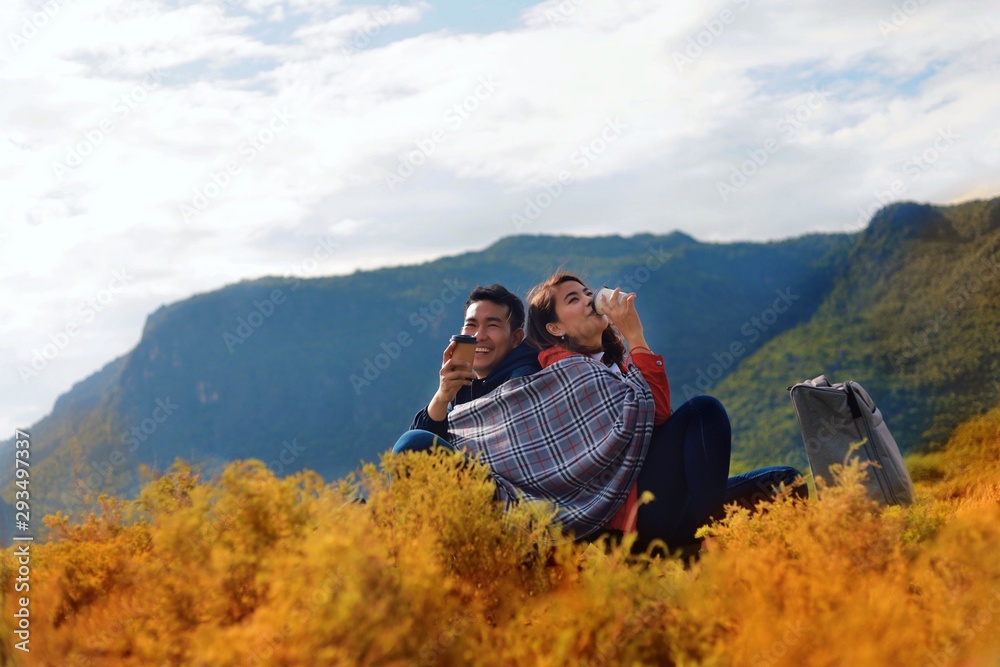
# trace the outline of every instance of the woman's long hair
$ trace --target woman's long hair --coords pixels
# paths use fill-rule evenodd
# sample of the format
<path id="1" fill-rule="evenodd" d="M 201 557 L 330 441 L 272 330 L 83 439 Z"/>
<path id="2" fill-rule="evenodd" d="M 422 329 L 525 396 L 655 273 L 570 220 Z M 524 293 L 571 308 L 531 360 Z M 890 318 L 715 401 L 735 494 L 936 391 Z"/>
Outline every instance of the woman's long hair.
<path id="1" fill-rule="evenodd" d="M 537 349 L 544 350 L 558 345 L 575 352 L 590 354 L 604 351 L 604 361 L 622 365 L 625 354 L 625 348 L 619 333 L 610 323 L 602 333 L 602 347 L 593 349 L 575 344 L 567 338 L 563 339 L 552 334 L 546 329 L 546 325 L 557 320 L 555 304 L 555 288 L 562 283 L 573 281 L 585 285 L 584 281 L 575 275 L 560 271 L 530 290 L 527 300 L 529 305 L 526 329 L 526 342 Z"/>

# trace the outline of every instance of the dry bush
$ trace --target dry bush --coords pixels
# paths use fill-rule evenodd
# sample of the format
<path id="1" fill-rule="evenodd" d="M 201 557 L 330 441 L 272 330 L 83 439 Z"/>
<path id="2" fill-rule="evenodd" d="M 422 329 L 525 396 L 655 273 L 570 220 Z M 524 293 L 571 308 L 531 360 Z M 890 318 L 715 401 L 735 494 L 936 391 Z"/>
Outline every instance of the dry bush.
<path id="1" fill-rule="evenodd" d="M 817 502 L 787 496 L 752 513 L 733 507 L 725 519 L 703 530 L 707 542 L 699 561 L 630 555 L 628 538 L 622 545 L 574 542 L 552 525 L 552 507 L 525 503 L 504 514 L 484 468 L 448 453 L 385 456 L 380 467 L 368 465 L 357 476 L 329 485 L 310 472 L 278 480 L 260 462 L 237 462 L 208 482 L 181 464 L 147 486 L 137 501 L 102 498 L 102 511 L 73 522 L 61 515 L 47 519 L 54 538 L 32 550 L 32 653 L 20 662 L 32 665 L 673 665 L 995 665 L 1000 649 L 1000 409 L 957 429 L 946 450 L 918 458 L 918 501 L 910 508 L 878 508 L 867 499 L 860 483 L 864 470 L 849 463 Z M 5 596 L 0 631 L 3 662 L 11 662 L 14 561 L 9 549 L 0 561 L 0 580 Z"/>

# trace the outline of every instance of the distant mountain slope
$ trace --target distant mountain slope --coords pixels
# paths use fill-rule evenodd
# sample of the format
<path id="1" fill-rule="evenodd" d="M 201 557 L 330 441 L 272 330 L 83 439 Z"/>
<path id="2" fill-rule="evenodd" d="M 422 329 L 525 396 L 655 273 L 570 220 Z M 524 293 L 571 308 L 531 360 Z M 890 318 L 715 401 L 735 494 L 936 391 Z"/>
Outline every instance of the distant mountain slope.
<path id="1" fill-rule="evenodd" d="M 243 282 L 157 309 L 149 318 L 136 348 L 72 390 L 32 432 L 40 455 L 32 461 L 35 514 L 60 508 L 79 509 L 88 492 L 135 490 L 141 463 L 164 468 L 179 456 L 215 469 L 233 458 L 260 458 L 279 475 L 310 467 L 329 479 L 341 476 L 388 449 L 435 390 L 441 351 L 460 326 L 465 298 L 473 285 L 500 282 L 521 295 L 559 266 L 581 273 L 592 284 L 622 285 L 637 292 L 649 343 L 666 355 L 677 404 L 713 362 L 713 353 L 740 338 L 747 357 L 773 337 L 809 319 L 831 289 L 854 241 L 851 235 L 814 235 L 772 243 L 707 244 L 678 234 L 588 238 L 521 236 L 504 239 L 484 250 L 422 264 L 311 280 L 272 278 Z M 794 301 L 778 320 L 754 327 L 753 336 L 742 335 L 752 318 L 784 300 Z M 8 479 L 3 497 L 12 498 Z"/>
<path id="2" fill-rule="evenodd" d="M 719 385 L 718 394 L 733 413 L 737 468 L 745 468 L 775 457 L 804 468 L 805 460 L 798 428 L 785 387 L 825 372 L 834 382 L 853 378 L 863 383 L 876 400 L 901 447 L 906 451 L 944 442 L 956 424 L 1000 403 L 1000 359 L 997 342 L 1000 337 L 1000 199 L 944 207 L 904 203 L 883 208 L 860 236 L 834 289 L 809 321 L 772 339 Z"/>
<path id="3" fill-rule="evenodd" d="M 209 473 L 235 458 L 259 458 L 280 475 L 310 467 L 331 480 L 386 451 L 435 389 L 441 351 L 460 325 L 465 298 L 473 285 L 500 282 L 521 294 L 560 266 L 581 273 L 589 282 L 635 289 L 649 343 L 666 357 L 675 407 L 697 392 L 719 395 L 732 415 L 735 441 L 734 470 L 776 462 L 807 468 L 786 386 L 824 372 L 835 381 L 854 378 L 868 386 L 905 451 L 942 442 L 955 424 L 999 402 L 996 342 L 1000 327 L 1000 199 L 944 207 L 901 203 L 882 209 L 860 235 L 813 235 L 772 243 L 706 244 L 681 234 L 589 238 L 524 236 L 506 238 L 483 250 L 421 264 L 310 280 L 273 277 L 240 283 L 165 306 L 150 315 L 138 346 L 61 396 L 52 414 L 33 426 L 32 506 L 35 517 L 57 509 L 79 510 L 96 492 L 130 492 L 137 489 L 141 464 L 165 469 L 177 456 L 202 464 Z M 2 469 L 3 500 L 12 501 L 11 471 Z"/>

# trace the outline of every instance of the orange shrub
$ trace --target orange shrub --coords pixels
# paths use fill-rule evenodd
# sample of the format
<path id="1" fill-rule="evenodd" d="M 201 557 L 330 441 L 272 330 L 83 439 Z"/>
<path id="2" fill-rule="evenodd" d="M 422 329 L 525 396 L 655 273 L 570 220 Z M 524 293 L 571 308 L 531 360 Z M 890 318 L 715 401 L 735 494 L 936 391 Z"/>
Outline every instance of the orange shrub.
<path id="1" fill-rule="evenodd" d="M 709 665 L 991 665 L 1000 654 L 1000 409 L 958 429 L 946 450 L 913 458 L 919 500 L 910 508 L 879 508 L 868 501 L 859 482 L 865 471 L 847 464 L 819 503 L 786 497 L 753 513 L 733 508 L 725 519 L 703 530 L 706 548 L 695 563 L 629 554 L 629 544 L 574 543 L 552 524 L 552 507 L 526 503 L 505 514 L 498 505 L 484 468 L 447 453 L 385 456 L 380 467 L 366 466 L 357 476 L 326 485 L 313 472 L 277 479 L 258 461 L 237 462 L 208 482 L 182 463 L 148 484 L 136 501 L 101 498 L 101 511 L 73 521 L 61 514 L 47 519 L 53 538 L 32 548 L 32 653 L 15 652 L 11 623 L 16 565 L 10 549 L 0 558 L 0 584 L 4 593 L 0 623 L 0 663 L 36 665 L 620 665 L 704 664 Z"/>

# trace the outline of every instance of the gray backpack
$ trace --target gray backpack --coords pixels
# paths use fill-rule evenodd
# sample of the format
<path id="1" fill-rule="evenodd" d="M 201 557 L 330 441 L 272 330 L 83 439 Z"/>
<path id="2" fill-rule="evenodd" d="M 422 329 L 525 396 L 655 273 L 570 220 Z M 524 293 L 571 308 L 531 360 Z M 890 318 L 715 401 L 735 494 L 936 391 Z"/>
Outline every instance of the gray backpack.
<path id="1" fill-rule="evenodd" d="M 896 443 L 873 400 L 860 384 L 850 381 L 831 385 L 824 375 L 799 383 L 789 388 L 791 398 L 802 433 L 809 464 L 814 478 L 821 477 L 828 483 L 833 482 L 829 470 L 831 465 L 844 463 L 851 444 L 863 443 L 852 455 L 876 465 L 867 467 L 868 476 L 866 483 L 869 497 L 883 504 L 892 505 L 908 505 L 914 501 L 913 484 Z"/>

